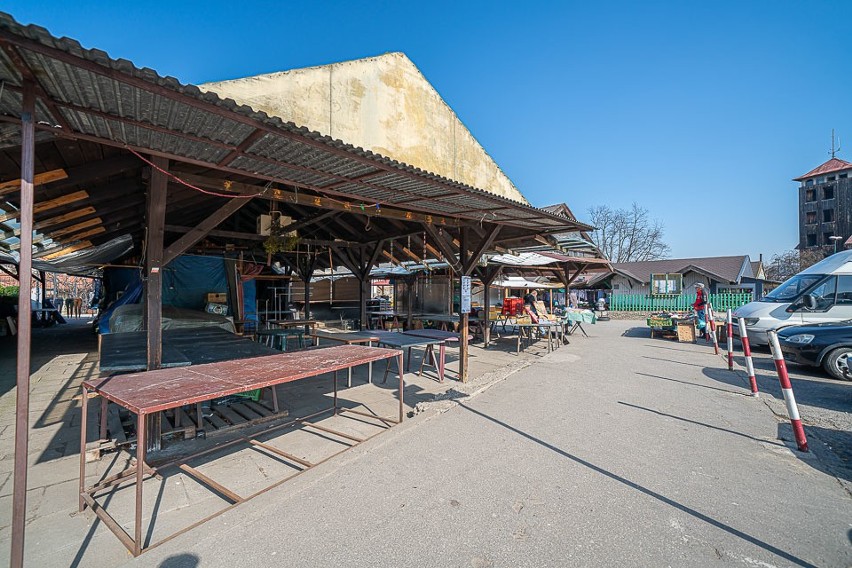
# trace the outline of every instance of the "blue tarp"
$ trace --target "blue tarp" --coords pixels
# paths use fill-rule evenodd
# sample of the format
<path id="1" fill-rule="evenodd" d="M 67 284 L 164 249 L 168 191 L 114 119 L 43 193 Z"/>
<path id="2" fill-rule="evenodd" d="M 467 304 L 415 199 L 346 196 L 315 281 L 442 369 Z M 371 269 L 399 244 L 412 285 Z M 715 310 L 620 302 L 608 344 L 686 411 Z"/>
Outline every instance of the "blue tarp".
<path id="1" fill-rule="evenodd" d="M 128 286 L 130 286 L 119 299 L 114 302 L 105 310 L 99 314 L 98 327 L 98 333 L 105 334 L 110 332 L 109 321 L 115 309 L 122 305 L 133 304 L 140 302 L 142 294 L 142 284 L 140 280 L 135 283 Z"/>
<path id="2" fill-rule="evenodd" d="M 258 321 L 258 316 L 256 310 L 256 280 L 249 280 L 242 283 L 243 293 L 243 299 L 244 319 L 247 321 Z"/>
<path id="3" fill-rule="evenodd" d="M 162 305 L 197 310 L 204 310 L 206 303 L 206 293 L 228 293 L 224 259 L 214 257 L 180 256 L 162 270 Z M 122 305 L 140 303 L 142 295 L 142 284 L 139 278 L 139 269 L 108 269 L 104 271 L 104 282 L 111 295 L 123 290 L 123 296 L 100 314 L 99 325 L 99 333 L 109 333 L 109 319 L 115 308 Z M 254 309 L 254 298 L 249 305 Z"/>
<path id="4" fill-rule="evenodd" d="M 202 310 L 206 306 L 206 293 L 228 293 L 228 287 L 224 259 L 215 257 L 181 256 L 171 262 L 163 271 L 163 305 L 169 305 L 181 308 Z"/>

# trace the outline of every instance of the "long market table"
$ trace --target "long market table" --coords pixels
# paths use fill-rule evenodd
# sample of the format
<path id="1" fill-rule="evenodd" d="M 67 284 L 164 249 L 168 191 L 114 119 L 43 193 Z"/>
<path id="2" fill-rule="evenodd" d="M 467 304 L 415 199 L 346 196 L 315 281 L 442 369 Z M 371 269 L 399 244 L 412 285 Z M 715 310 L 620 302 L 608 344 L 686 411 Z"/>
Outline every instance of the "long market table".
<path id="1" fill-rule="evenodd" d="M 517 344 L 516 353 L 520 353 L 522 341 L 525 340 L 530 344 L 536 331 L 546 330 L 548 345 L 548 352 L 554 351 L 554 338 L 557 347 L 559 346 L 561 333 L 563 333 L 564 325 L 561 321 L 542 320 L 536 323 L 515 323 L 514 325 L 517 329 Z"/>
<path id="2" fill-rule="evenodd" d="M 413 317 L 412 319 L 422 321 L 427 321 L 439 324 L 442 331 L 451 331 L 448 329 L 450 325 L 454 326 L 460 323 L 461 319 L 459 315 L 453 314 L 421 314 Z M 475 316 L 468 316 L 468 323 L 473 329 L 473 334 L 474 336 L 483 334 L 479 318 Z"/>
<path id="3" fill-rule="evenodd" d="M 405 335 L 409 335 L 434 339 L 438 339 L 442 340 L 446 343 L 455 343 L 460 344 L 460 339 L 461 335 L 459 333 L 434 329 L 413 329 L 404 332 Z M 443 371 L 446 375 L 447 369 L 446 364 L 445 355 L 441 357 L 444 362 Z M 473 339 L 469 334 L 468 339 L 469 344 Z"/>
<path id="4" fill-rule="evenodd" d="M 572 326 L 564 332 L 567 335 L 572 335 L 575 331 L 579 329 L 585 337 L 589 337 L 582 325 L 583 323 L 594 324 L 596 323 L 597 318 L 592 310 L 567 310 L 562 317 L 566 325 Z"/>
<path id="5" fill-rule="evenodd" d="M 423 367 L 428 355 L 431 353 L 434 359 L 434 346 L 438 346 L 439 352 L 438 359 L 436 363 L 439 378 L 439 382 L 443 382 L 444 378 L 445 358 L 445 339 L 440 339 L 416 336 L 398 332 L 378 331 L 376 333 L 379 337 L 378 345 L 400 349 L 408 348 L 408 365 L 410 368 L 411 356 L 411 347 L 423 346 L 425 349 L 418 374 L 422 375 Z M 390 360 L 388 360 L 383 382 L 387 380 L 387 376 L 390 365 Z M 402 372 L 401 366 L 399 371 Z"/>
<path id="6" fill-rule="evenodd" d="M 309 334 L 310 337 L 314 338 L 315 346 L 320 346 L 320 340 L 326 340 L 349 345 L 358 344 L 372 347 L 374 342 L 379 342 L 379 336 L 374 333 L 364 332 L 328 332 L 314 331 Z M 351 366 L 348 370 L 347 386 L 351 388 L 352 378 L 352 370 Z M 368 383 L 372 383 L 372 361 L 368 365 Z"/>
<path id="7" fill-rule="evenodd" d="M 145 420 L 149 414 L 260 388 L 273 388 L 277 385 L 333 372 L 333 407 L 276 426 L 281 428 L 298 423 L 359 443 L 363 439 L 306 421 L 329 411 L 336 415 L 339 411 L 366 416 L 388 424 L 402 423 L 404 416 L 403 351 L 353 345 L 341 345 L 331 347 L 238 360 L 120 375 L 105 378 L 84 380 L 82 384 L 82 414 L 80 448 L 79 510 L 83 512 L 88 505 L 135 557 L 147 549 L 162 543 L 286 481 L 282 480 L 247 497 L 241 497 L 183 462 L 197 456 L 219 450 L 225 446 L 244 441 L 264 448 L 306 468 L 315 465 L 273 447 L 249 438 L 235 440 L 200 453 L 155 467 L 146 465 Z M 230 500 L 231 505 L 180 531 L 155 544 L 142 546 L 142 488 L 145 474 L 151 475 L 171 465 L 179 465 L 181 470 Z M 136 464 L 122 473 L 103 479 L 91 487 L 86 487 L 87 406 L 90 392 L 127 409 L 137 416 Z M 338 409 L 337 371 L 372 362 L 396 357 L 399 368 L 399 410 L 398 421 L 348 409 Z M 130 536 L 96 499 L 97 492 L 126 481 L 135 476 L 135 498 L 134 537 Z M 106 413 L 101 412 L 102 431 Z"/>
<path id="8" fill-rule="evenodd" d="M 217 327 L 197 327 L 193 328 L 179 328 L 163 330 L 162 344 L 163 348 L 161 368 L 178 367 L 275 354 L 276 351 L 245 336 L 240 336 Z M 99 370 L 104 373 L 133 372 L 144 371 L 147 366 L 147 331 L 104 334 L 99 335 Z"/>

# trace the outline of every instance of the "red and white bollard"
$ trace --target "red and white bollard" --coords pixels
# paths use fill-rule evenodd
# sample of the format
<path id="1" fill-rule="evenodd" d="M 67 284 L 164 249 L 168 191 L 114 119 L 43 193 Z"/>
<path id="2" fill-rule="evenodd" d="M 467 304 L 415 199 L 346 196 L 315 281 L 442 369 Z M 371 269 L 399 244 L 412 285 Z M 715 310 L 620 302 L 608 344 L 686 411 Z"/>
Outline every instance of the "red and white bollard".
<path id="1" fill-rule="evenodd" d="M 718 340 L 716 332 L 716 327 L 715 320 L 713 314 L 712 305 L 708 302 L 705 307 L 706 313 L 707 325 L 710 331 L 712 338 L 714 346 L 715 354 L 719 356 L 719 351 Z"/>
<path id="2" fill-rule="evenodd" d="M 801 422 L 797 406 L 785 363 L 777 335 L 776 331 L 768 331 L 769 341 L 777 373 L 779 377 L 782 391 L 798 448 L 801 452 L 807 452 L 808 448 L 806 436 Z"/>
<path id="3" fill-rule="evenodd" d="M 733 325 L 732 310 L 728 308 L 727 313 L 726 327 L 727 341 L 727 353 L 728 367 L 732 372 L 734 363 L 733 352 Z"/>
<path id="4" fill-rule="evenodd" d="M 753 397 L 758 397 L 759 393 L 754 368 L 747 331 L 744 318 L 738 318 L 738 322 L 740 333 L 741 342 L 743 346 L 745 361 L 752 394 Z"/>

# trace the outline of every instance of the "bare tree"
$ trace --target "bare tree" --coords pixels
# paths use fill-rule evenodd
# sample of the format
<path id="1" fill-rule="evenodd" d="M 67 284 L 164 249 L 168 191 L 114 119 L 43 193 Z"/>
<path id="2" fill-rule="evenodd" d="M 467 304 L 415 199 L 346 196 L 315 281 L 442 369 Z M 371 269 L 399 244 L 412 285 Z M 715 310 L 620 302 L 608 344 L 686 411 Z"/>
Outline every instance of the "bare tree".
<path id="1" fill-rule="evenodd" d="M 818 249 L 808 249 L 803 251 L 792 250 L 774 255 L 765 267 L 766 279 L 782 282 L 823 259 L 826 255 L 825 251 Z"/>
<path id="2" fill-rule="evenodd" d="M 611 262 L 625 262 L 655 260 L 667 257 L 670 252 L 670 246 L 664 242 L 664 227 L 660 221 L 650 219 L 648 210 L 633 202 L 631 209 L 612 209 L 604 204 L 589 209 L 591 224 L 597 228 L 591 235 L 593 241 Z"/>

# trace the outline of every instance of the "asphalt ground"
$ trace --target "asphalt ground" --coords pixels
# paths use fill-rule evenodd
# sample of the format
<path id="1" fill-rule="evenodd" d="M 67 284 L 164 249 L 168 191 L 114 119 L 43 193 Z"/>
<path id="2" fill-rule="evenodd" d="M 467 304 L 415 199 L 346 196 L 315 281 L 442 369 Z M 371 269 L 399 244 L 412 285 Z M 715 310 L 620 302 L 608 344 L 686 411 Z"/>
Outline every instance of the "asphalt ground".
<path id="1" fill-rule="evenodd" d="M 308 471 L 289 482 L 129 562 L 139 566 L 476 566 L 852 566 L 849 448 L 850 384 L 833 381 L 815 373 L 794 371 L 793 382 L 812 452 L 797 452 L 775 377 L 767 370 L 768 355 L 758 356 L 760 398 L 751 398 L 744 372 L 731 372 L 709 346 L 650 339 L 641 322 L 611 321 L 589 327 L 591 338 L 573 337 L 572 343 L 474 396 L 441 402 L 381 436 Z"/>

